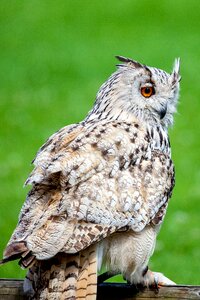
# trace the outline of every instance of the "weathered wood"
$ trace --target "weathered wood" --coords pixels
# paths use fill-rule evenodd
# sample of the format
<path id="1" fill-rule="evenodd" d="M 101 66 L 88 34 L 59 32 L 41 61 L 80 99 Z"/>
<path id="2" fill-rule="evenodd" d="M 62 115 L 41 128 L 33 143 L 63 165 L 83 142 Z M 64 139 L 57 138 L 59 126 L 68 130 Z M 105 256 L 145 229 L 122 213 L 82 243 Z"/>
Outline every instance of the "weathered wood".
<path id="1" fill-rule="evenodd" d="M 131 300 L 135 299 L 139 300 L 160 299 L 168 299 L 172 300 L 179 299 L 200 299 L 200 286 L 189 286 L 185 285 L 167 286 L 160 287 L 157 292 L 156 290 L 144 289 L 143 291 L 139 291 L 136 287 L 123 283 L 102 283 L 98 285 L 98 295 L 97 300 Z M 23 280 L 7 279 L 0 279 L 0 300 L 22 300 L 27 299 L 23 294 Z"/>
<path id="2" fill-rule="evenodd" d="M 200 286 L 179 285 L 169 286 L 164 286 L 160 287 L 157 291 L 154 289 L 143 289 L 142 291 L 133 286 L 128 284 L 118 283 L 104 283 L 98 285 L 98 300 L 128 300 L 135 299 L 139 300 L 152 299 L 190 299 L 200 299 Z"/>
<path id="3" fill-rule="evenodd" d="M 3 300 L 22 300 L 26 299 L 23 292 L 23 280 L 11 279 L 0 279 L 0 299 Z"/>

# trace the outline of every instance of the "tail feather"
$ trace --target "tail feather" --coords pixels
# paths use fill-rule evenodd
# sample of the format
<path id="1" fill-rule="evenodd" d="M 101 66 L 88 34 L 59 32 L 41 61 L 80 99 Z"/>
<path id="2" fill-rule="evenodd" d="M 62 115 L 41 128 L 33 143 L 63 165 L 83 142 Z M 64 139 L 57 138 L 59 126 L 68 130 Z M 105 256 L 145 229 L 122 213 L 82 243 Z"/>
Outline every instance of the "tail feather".
<path id="1" fill-rule="evenodd" d="M 5 251 L 4 252 L 3 258 L 0 262 L 0 264 L 3 264 L 8 262 L 14 260 L 18 259 L 22 257 L 22 255 L 26 256 L 30 251 L 27 251 L 26 243 L 22 241 L 20 242 L 14 242 L 6 247 Z"/>
<path id="2" fill-rule="evenodd" d="M 31 251 L 26 252 L 24 255 L 25 256 L 21 258 L 19 262 L 19 264 L 22 268 L 26 269 L 24 268 L 30 268 L 33 264 L 34 266 L 34 264 L 36 260 L 35 256 L 32 255 Z"/>
<path id="3" fill-rule="evenodd" d="M 76 295 L 77 283 L 80 265 L 80 254 L 76 254 L 78 255 L 70 255 L 67 259 L 65 263 L 65 276 L 63 284 L 63 290 L 62 297 L 59 299 L 65 300 L 63 299 L 68 299 L 72 300 L 76 299 Z"/>
<path id="4" fill-rule="evenodd" d="M 60 253 L 57 256 L 50 260 L 44 261 L 36 261 L 33 267 L 30 268 L 25 280 L 24 287 L 25 291 L 32 300 L 42 300 L 46 299 L 51 300 L 96 300 L 97 278 L 97 256 L 96 245 L 93 245 L 85 250 L 73 255 L 69 255 Z"/>
<path id="5" fill-rule="evenodd" d="M 79 275 L 78 281 L 77 284 L 77 298 L 75 299 L 81 299 L 92 300 L 96 299 L 97 285 L 97 259 L 96 246 L 94 245 L 89 248 L 83 251 L 82 252 L 81 257 L 81 261 L 82 269 Z"/>

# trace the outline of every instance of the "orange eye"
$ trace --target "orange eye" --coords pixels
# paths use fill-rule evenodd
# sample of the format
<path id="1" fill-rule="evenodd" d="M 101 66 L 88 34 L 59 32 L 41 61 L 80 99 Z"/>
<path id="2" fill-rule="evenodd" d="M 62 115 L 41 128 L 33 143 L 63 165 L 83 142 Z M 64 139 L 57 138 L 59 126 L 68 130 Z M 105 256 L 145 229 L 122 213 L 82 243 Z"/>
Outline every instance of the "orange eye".
<path id="1" fill-rule="evenodd" d="M 149 98 L 150 97 L 154 94 L 155 94 L 155 92 L 154 87 L 142 87 L 141 89 L 141 93 L 145 98 Z"/>

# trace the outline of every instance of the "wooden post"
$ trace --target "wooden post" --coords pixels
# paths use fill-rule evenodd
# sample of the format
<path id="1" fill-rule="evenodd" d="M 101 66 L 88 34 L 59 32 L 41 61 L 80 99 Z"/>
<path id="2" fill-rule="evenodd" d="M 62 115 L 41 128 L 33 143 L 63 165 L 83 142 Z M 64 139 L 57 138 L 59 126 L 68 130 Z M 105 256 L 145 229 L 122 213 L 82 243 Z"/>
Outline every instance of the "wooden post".
<path id="1" fill-rule="evenodd" d="M 23 280 L 11 279 L 0 279 L 0 299 L 3 300 L 22 300 L 26 299 L 23 292 Z"/>
<path id="2" fill-rule="evenodd" d="M 140 300 L 157 299 L 169 299 L 173 300 L 178 299 L 200 299 L 200 286 L 189 286 L 185 285 L 167 286 L 160 287 L 158 291 L 150 289 L 145 289 L 142 291 L 137 290 L 136 287 L 123 283 L 99 283 L 98 286 L 97 300 L 131 300 L 135 299 Z M 23 294 L 23 280 L 11 279 L 0 279 L 0 300 L 24 300 L 28 298 Z"/>

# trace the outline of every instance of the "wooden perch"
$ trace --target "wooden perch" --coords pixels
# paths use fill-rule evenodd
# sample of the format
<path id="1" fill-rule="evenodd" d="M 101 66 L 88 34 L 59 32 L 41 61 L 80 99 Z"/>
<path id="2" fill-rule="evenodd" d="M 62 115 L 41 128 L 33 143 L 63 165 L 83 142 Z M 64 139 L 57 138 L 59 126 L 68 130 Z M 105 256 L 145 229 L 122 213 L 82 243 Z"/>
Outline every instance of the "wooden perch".
<path id="1" fill-rule="evenodd" d="M 139 300 L 152 299 L 190 299 L 200 299 L 200 286 L 174 285 L 176 286 L 166 286 L 160 287 L 157 291 L 152 289 L 144 289 L 140 291 L 134 286 L 124 283 L 104 283 L 98 285 L 98 291 L 97 296 L 98 294 L 97 300 L 124 300 L 128 300 L 135 299 Z"/>
<path id="2" fill-rule="evenodd" d="M 165 286 L 161 287 L 158 291 L 147 289 L 140 291 L 135 287 L 125 283 L 99 283 L 98 286 L 98 295 L 97 300 L 128 300 L 135 299 L 140 300 L 157 299 L 200 299 L 200 286 L 189 286 L 185 285 L 169 286 Z M 0 300 L 22 300 L 27 299 L 23 293 L 23 280 L 9 279 L 0 279 Z"/>

